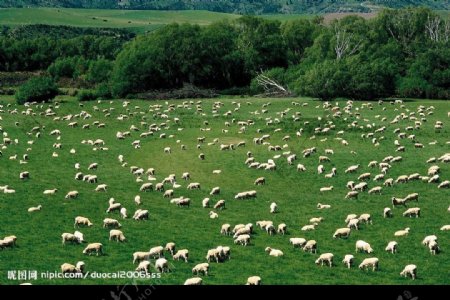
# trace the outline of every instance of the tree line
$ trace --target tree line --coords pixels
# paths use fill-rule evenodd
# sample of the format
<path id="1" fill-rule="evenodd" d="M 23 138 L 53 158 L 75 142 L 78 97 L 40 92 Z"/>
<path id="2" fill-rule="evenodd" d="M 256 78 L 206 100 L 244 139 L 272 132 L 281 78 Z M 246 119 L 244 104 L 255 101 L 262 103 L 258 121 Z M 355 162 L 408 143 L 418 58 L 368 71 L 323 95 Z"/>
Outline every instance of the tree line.
<path id="1" fill-rule="evenodd" d="M 170 24 L 151 33 L 138 36 L 131 41 L 103 36 L 84 36 L 58 40 L 42 37 L 32 40 L 0 38 L 0 70 L 8 71 L 23 70 L 45 70 L 55 80 L 65 77 L 82 79 L 98 87 L 98 93 L 83 95 L 88 99 L 103 96 L 125 97 L 151 90 L 177 89 L 186 84 L 208 89 L 225 90 L 236 89 L 240 92 L 254 94 L 280 91 L 280 87 L 293 94 L 328 99 L 339 97 L 347 97 L 355 99 L 373 99 L 392 96 L 450 99 L 450 23 L 426 8 L 396 10 L 384 10 L 376 18 L 368 20 L 355 16 L 349 16 L 326 25 L 321 17 L 282 22 L 247 16 L 231 21 L 224 21 L 205 26 L 185 24 Z"/>

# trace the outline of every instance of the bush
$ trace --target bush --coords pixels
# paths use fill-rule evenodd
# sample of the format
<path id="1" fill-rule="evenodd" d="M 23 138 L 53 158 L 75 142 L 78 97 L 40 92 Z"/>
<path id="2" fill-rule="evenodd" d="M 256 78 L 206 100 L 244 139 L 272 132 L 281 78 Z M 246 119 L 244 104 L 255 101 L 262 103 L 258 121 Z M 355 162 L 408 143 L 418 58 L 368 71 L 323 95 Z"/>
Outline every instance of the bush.
<path id="1" fill-rule="evenodd" d="M 106 84 L 102 84 L 98 86 L 95 92 L 97 98 L 106 99 L 111 99 L 112 97 L 111 91 L 109 86 Z"/>
<path id="2" fill-rule="evenodd" d="M 79 101 L 92 101 L 97 99 L 98 97 L 96 93 L 92 91 L 82 91 L 78 93 L 78 97 L 77 95 Z"/>
<path id="3" fill-rule="evenodd" d="M 26 102 L 44 102 L 51 101 L 59 92 L 57 87 L 53 81 L 50 77 L 36 77 L 31 79 L 21 86 L 18 90 L 15 97 L 18 104 L 23 104 Z"/>

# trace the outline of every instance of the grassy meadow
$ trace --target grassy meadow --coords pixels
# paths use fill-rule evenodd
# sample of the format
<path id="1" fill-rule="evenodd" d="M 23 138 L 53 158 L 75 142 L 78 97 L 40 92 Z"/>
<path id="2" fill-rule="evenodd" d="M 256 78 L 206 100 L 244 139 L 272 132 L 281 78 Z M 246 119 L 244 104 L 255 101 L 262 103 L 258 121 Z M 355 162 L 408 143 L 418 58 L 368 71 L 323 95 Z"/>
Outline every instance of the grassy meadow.
<path id="1" fill-rule="evenodd" d="M 220 263 L 210 262 L 210 276 L 203 276 L 203 284 L 244 284 L 249 276 L 259 275 L 263 284 L 449 284 L 450 232 L 438 230 L 442 226 L 450 223 L 449 202 L 449 189 L 438 189 L 436 184 L 414 181 L 383 188 L 381 195 L 360 194 L 358 199 L 345 199 L 347 181 L 354 180 L 365 171 L 373 174 L 368 188 L 383 184 L 372 180 L 380 169 L 367 167 L 370 160 L 380 161 L 388 155 L 402 155 L 403 161 L 393 163 L 385 178 L 414 173 L 426 174 L 429 166 L 426 160 L 449 152 L 449 101 L 406 101 L 404 105 L 372 102 L 373 109 L 363 106 L 364 102 L 355 102 L 351 114 L 336 119 L 320 102 L 304 98 L 275 99 L 233 98 L 201 100 L 202 113 L 197 112 L 196 101 L 144 101 L 132 100 L 126 108 L 120 100 L 83 103 L 82 108 L 74 98 L 59 96 L 58 103 L 31 106 L 33 114 L 25 115 L 26 107 L 14 104 L 10 98 L 0 97 L 0 126 L 2 132 L 19 141 L 3 149 L 0 159 L 0 185 L 7 185 L 16 190 L 15 194 L 0 194 L 0 236 L 17 235 L 17 248 L 0 250 L 0 284 L 17 284 L 25 281 L 7 280 L 7 270 L 59 271 L 61 264 L 84 260 L 88 272 L 133 271 L 132 253 L 174 241 L 179 249 L 189 249 L 189 262 L 175 261 L 166 253 L 172 271 L 157 279 L 139 280 L 143 284 L 181 284 L 192 276 L 191 270 L 197 263 L 204 262 L 207 250 L 222 245 L 231 247 L 231 260 Z M 140 184 L 130 172 L 129 166 L 156 169 L 157 183 L 174 172 L 181 187 L 175 190 L 175 197 L 184 196 L 192 199 L 190 208 L 179 208 L 158 192 L 139 192 Z M 397 114 L 417 112 L 418 106 L 435 107 L 419 130 L 407 131 L 426 147 L 417 150 L 409 139 L 399 140 L 407 151 L 396 153 L 394 129 L 414 126 L 414 121 L 405 119 L 396 124 L 389 124 Z M 74 231 L 74 217 L 87 216 L 95 225 L 81 229 L 87 242 L 102 242 L 105 256 L 86 256 L 81 253 L 86 245 L 69 244 L 61 246 L 61 233 Z M 402 197 L 414 192 L 421 194 L 419 202 L 408 203 L 409 207 L 421 207 L 421 218 L 402 217 L 403 207 L 393 209 L 393 219 L 382 218 L 383 207 L 391 207 L 391 196 Z M 224 224 L 254 223 L 255 231 L 248 247 L 234 245 L 232 237 L 219 234 L 220 228 Z M 108 199 L 113 197 L 125 207 L 131 217 L 137 208 L 133 198 L 139 194 L 143 198 L 141 208 L 150 211 L 149 221 L 122 220 L 117 212 L 107 215 Z M 371 213 L 374 225 L 362 225 L 359 231 L 353 230 L 348 239 L 332 239 L 336 228 L 345 227 L 344 220 L 349 213 Z M 51 281 L 39 278 L 32 284 L 130 284 L 132 279 L 60 279 Z M 221 198 L 226 200 L 226 209 L 217 211 L 218 219 L 208 218 L 209 209 L 202 208 L 201 202 L 215 185 L 221 188 L 220 195 L 210 197 L 212 205 Z M 101 228 L 104 217 L 119 219 L 127 241 L 123 243 L 108 241 L 109 229 Z M 265 162 L 279 153 L 276 171 L 250 169 L 244 163 L 247 151 L 251 151 L 258 162 Z M 96 185 L 74 179 L 76 162 L 81 164 L 81 173 L 98 175 L 99 181 L 108 185 L 108 192 L 93 192 Z M 272 220 L 275 226 L 286 222 L 289 234 L 269 236 L 255 225 L 257 220 Z M 291 236 L 317 240 L 318 254 L 306 253 L 289 245 Z M 429 234 L 437 234 L 442 252 L 434 256 L 420 241 Z M 70 121 L 53 121 L 54 117 L 79 114 L 83 110 L 92 115 L 89 119 L 75 118 L 80 126 L 73 128 L 66 126 Z M 379 257 L 381 269 L 377 272 L 359 270 L 358 266 L 365 257 Z M 269 133 L 271 145 L 288 145 L 281 151 L 268 151 L 268 145 L 254 145 L 252 139 Z M 334 268 L 316 266 L 314 262 L 320 253 L 332 252 L 335 257 Z M 417 264 L 419 278 L 414 281 L 398 275 L 406 264 Z M 318 158 L 328 148 L 335 150 L 330 162 L 324 163 L 325 174 L 317 174 Z M 360 239 L 369 242 L 375 250 L 373 254 L 355 253 L 355 242 Z M 201 183 L 201 190 L 188 191 L 181 177 L 182 172 L 190 172 L 193 182 Z M 386 132 L 374 135 L 380 140 L 378 147 L 360 136 L 386 125 Z M 316 230 L 305 232 L 299 230 L 313 217 L 325 218 Z M 253 189 L 258 191 L 257 199 L 235 200 L 234 195 L 239 192 Z M 104 139 L 107 151 L 95 150 L 81 140 Z M 329 122 L 335 123 L 335 129 L 312 138 L 315 127 L 324 126 Z M 153 122 L 160 125 L 160 131 L 147 138 L 138 138 Z M 116 140 L 116 131 L 129 131 L 132 124 L 140 129 L 124 140 Z M 238 143 L 242 141 L 247 145 L 230 151 L 219 151 L 220 144 Z M 284 258 L 271 257 L 263 250 L 268 246 L 283 250 Z M 441 181 L 450 179 L 450 164 L 436 163 L 441 169 Z M 345 254 L 355 254 L 355 265 L 349 270 L 341 262 Z M 383 250 L 392 239 L 399 243 L 399 253 L 391 254 Z M 240 134 L 237 121 L 252 120 L 256 123 Z M 294 165 L 288 165 L 283 154 L 286 150 L 298 155 Z M 307 158 L 302 158 L 302 150 L 315 146 L 318 152 Z M 394 231 L 411 227 L 410 235 L 404 237 L 394 237 Z M 356 173 L 344 174 L 345 168 L 356 163 L 362 165 Z M 63 198 L 69 190 L 79 190 L 78 199 L 68 200 Z M 253 186 L 254 179 L 261 176 L 266 177 L 266 186 Z M 346 131 L 342 136 L 350 145 L 344 146 L 336 138 L 339 130 Z M 279 212 L 271 215 L 268 208 L 272 201 L 278 204 Z M 333 167 L 337 167 L 337 176 L 329 179 L 323 177 Z M 62 132 L 60 142 L 48 133 L 58 128 Z M 29 130 L 40 125 L 42 135 L 37 139 Z M 444 121 L 444 129 L 436 133 L 434 126 L 436 120 Z M 19 180 L 19 173 L 26 170 L 30 172 L 30 180 Z M 42 211 L 27 213 L 28 207 L 42 204 Z M 332 192 L 319 193 L 321 186 L 335 186 Z M 123 154 L 128 166 L 123 168 L 116 157 Z M 134 149 L 130 144 L 137 139 L 141 140 L 142 148 Z M 331 205 L 330 209 L 317 210 L 317 202 Z M 197 137 L 206 137 L 206 142 L 197 150 Z M 297 163 L 305 164 L 307 172 L 296 172 Z M 57 188 L 56 195 L 43 195 L 43 190 Z M 50 117 L 43 116 L 43 112 L 51 107 L 56 114 Z M 25 152 L 30 156 L 27 164 L 18 164 Z M 215 101 L 224 103 L 214 114 L 212 110 Z M 98 170 L 86 170 L 93 161 L 99 164 Z M 107 124 L 104 129 L 92 125 L 95 121 Z M 197 158 L 201 151 L 207 156 L 203 162 Z M 304 134 L 297 138 L 295 132 L 304 127 Z M 56 142 L 62 143 L 62 150 L 51 147 Z M 298 112 L 301 120 L 294 122 L 292 116 Z M 163 153 L 164 147 L 171 147 L 172 154 Z M 207 146 L 216 138 L 220 139 L 218 144 Z M 116 118 L 128 114 L 128 119 L 121 121 Z M 82 124 L 91 124 L 91 129 L 82 129 Z M 220 169 L 223 173 L 212 175 L 214 169 Z M 160 133 L 166 133 L 167 139 L 159 139 Z M 269 118 L 275 121 L 272 125 L 265 124 Z M 223 123 L 234 121 L 228 129 Z M 18 160 L 7 159 L 17 153 Z M 174 124 L 174 118 L 180 118 L 180 124 Z M 180 149 L 181 143 L 187 146 L 185 151 Z M 356 120 L 357 127 L 348 126 Z M 288 134 L 291 140 L 281 140 Z M 171 103 L 176 109 L 167 110 Z M 340 101 L 341 110 L 346 101 Z"/>
<path id="2" fill-rule="evenodd" d="M 147 31 L 151 31 L 164 25 L 175 22 L 182 23 L 190 23 L 202 25 L 207 25 L 219 20 L 233 20 L 242 16 L 235 14 L 222 13 L 198 10 L 176 11 L 133 10 L 112 10 L 90 9 L 22 8 L 9 8 L 7 9 L 0 9 L 0 25 L 16 26 L 37 24 L 58 25 L 89 27 L 121 28 L 125 28 L 138 33 Z M 282 21 L 302 18 L 311 18 L 312 15 L 291 14 L 291 15 L 274 14 L 263 16 L 264 18 L 277 19 Z"/>

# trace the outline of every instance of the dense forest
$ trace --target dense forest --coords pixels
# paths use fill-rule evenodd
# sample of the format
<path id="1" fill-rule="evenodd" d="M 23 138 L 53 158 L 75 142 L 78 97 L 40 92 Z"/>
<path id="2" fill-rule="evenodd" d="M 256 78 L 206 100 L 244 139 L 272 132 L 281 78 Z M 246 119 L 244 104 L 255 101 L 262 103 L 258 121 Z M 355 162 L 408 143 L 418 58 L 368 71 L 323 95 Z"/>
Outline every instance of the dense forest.
<path id="1" fill-rule="evenodd" d="M 62 29 L 55 27 L 45 35 L 31 39 L 12 33 L 20 30 L 4 29 L 0 37 L 0 71 L 34 71 L 43 70 L 57 82 L 64 78 L 71 78 L 94 88 L 95 92 L 82 95 L 88 99 L 99 97 L 126 97 L 149 91 L 176 89 L 186 84 L 201 88 L 244 93 L 291 94 L 311 96 L 326 99 L 345 97 L 356 99 L 376 99 L 381 97 L 396 96 L 450 99 L 450 23 L 427 9 L 384 10 L 376 18 L 368 20 L 355 16 L 349 16 L 325 26 L 322 17 L 283 22 L 248 16 L 232 21 L 223 21 L 206 26 L 172 24 L 161 28 L 151 33 L 134 37 L 106 30 L 95 29 L 87 34 L 75 31 L 63 38 L 55 36 Z"/>
<path id="2" fill-rule="evenodd" d="M 369 1 L 357 0 L 213 0 L 108 0 L 1 0 L 0 7 L 55 7 L 78 8 L 117 9 L 141 9 L 164 10 L 208 10 L 212 11 L 245 14 L 284 13 L 313 13 L 346 12 L 370 12 L 381 7 L 398 8 L 402 8 L 410 6 L 422 6 L 434 9 L 441 9 L 446 10 L 450 9 L 450 3 L 447 1 L 423 0 L 373 0 Z"/>

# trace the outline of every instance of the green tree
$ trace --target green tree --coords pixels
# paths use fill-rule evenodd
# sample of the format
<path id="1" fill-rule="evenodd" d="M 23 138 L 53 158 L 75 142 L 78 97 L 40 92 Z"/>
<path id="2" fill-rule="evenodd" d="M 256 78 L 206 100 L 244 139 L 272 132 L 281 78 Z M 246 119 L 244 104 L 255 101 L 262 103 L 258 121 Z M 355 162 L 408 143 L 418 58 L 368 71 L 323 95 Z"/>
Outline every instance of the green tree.
<path id="1" fill-rule="evenodd" d="M 23 104 L 26 102 L 44 102 L 51 101 L 58 93 L 58 89 L 55 84 L 51 77 L 34 77 L 21 86 L 16 93 L 15 97 L 18 104 Z"/>

